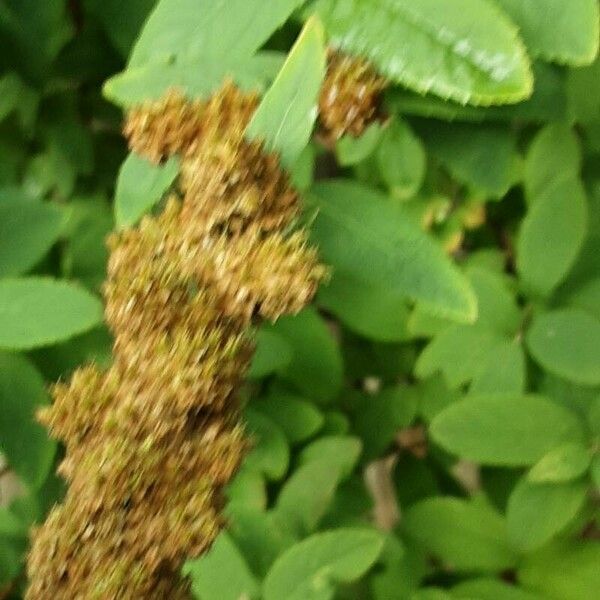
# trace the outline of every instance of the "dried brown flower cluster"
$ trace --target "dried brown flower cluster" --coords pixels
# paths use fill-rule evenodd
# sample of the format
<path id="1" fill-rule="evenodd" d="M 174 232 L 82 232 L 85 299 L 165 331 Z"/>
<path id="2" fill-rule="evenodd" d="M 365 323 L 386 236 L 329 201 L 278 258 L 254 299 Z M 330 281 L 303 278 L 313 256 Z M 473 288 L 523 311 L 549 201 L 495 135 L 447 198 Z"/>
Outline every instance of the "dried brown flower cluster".
<path id="1" fill-rule="evenodd" d="M 221 528 L 222 489 L 237 469 L 247 447 L 236 394 L 252 354 L 251 324 L 258 318 L 275 319 L 283 313 L 296 313 L 312 298 L 323 271 L 303 232 L 289 233 L 299 210 L 299 200 L 274 156 L 263 152 L 261 144 L 244 140 L 244 132 L 258 100 L 227 84 L 207 102 L 190 102 L 173 92 L 160 101 L 131 111 L 124 129 L 133 150 L 158 163 L 173 154 L 181 155 L 182 165 L 178 186 L 159 216 L 145 218 L 139 226 L 112 235 L 109 274 L 105 287 L 106 319 L 115 337 L 113 365 L 104 373 L 93 365 L 78 370 L 69 383 L 55 386 L 53 406 L 42 413 L 42 420 L 66 446 L 66 457 L 58 470 L 70 483 L 64 502 L 53 509 L 44 525 L 35 533 L 28 565 L 30 586 L 26 597 L 31 600 L 122 599 L 174 599 L 187 597 L 186 583 L 177 576 L 183 560 L 207 550 Z"/>
<path id="2" fill-rule="evenodd" d="M 319 113 L 322 130 L 325 137 L 329 142 L 333 142 L 345 134 L 359 136 L 369 124 L 379 116 L 379 109 L 381 92 L 386 86 L 386 80 L 375 72 L 372 66 L 366 60 L 335 51 L 330 51 L 328 57 L 328 67 L 326 77 L 321 92 L 319 102 Z"/>

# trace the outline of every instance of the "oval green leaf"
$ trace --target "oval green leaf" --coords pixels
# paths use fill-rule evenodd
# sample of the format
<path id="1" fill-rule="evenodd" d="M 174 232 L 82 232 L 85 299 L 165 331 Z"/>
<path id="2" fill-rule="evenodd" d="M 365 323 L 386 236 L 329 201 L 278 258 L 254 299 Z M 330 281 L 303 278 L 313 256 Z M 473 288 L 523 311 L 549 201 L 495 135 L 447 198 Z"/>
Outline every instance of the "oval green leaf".
<path id="1" fill-rule="evenodd" d="M 31 277 L 27 278 L 0 280 L 0 348 L 19 350 L 49 345 L 67 339 L 91 329 L 102 321 L 102 304 L 97 298 L 77 285 L 48 278 Z"/>
<path id="2" fill-rule="evenodd" d="M 577 417 L 567 409 L 541 396 L 529 395 L 498 395 L 473 396 L 451 405 L 436 416 L 431 425 L 430 433 L 434 441 L 447 450 L 462 457 L 485 465 L 506 466 L 528 466 L 534 464 L 548 452 L 563 442 L 582 440 L 583 436 L 581 424 Z"/>

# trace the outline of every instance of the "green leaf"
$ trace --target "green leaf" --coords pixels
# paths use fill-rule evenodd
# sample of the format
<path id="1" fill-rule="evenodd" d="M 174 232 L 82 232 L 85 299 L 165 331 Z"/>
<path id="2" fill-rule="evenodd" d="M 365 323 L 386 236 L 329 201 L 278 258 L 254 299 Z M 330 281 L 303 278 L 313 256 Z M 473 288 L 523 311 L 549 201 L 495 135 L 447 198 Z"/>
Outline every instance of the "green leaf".
<path id="1" fill-rule="evenodd" d="M 569 481 L 579 477 L 585 473 L 590 465 L 591 457 L 591 453 L 585 445 L 578 443 L 566 443 L 552 450 L 540 459 L 540 461 L 532 467 L 527 476 L 528 481 L 532 483 L 559 483 Z"/>
<path id="2" fill-rule="evenodd" d="M 129 227 L 135 225 L 139 219 L 159 201 L 178 175 L 179 167 L 179 160 L 171 157 L 164 165 L 155 165 L 144 158 L 131 153 L 122 165 L 118 175 L 115 199 L 115 219 L 118 227 Z"/>
<path id="3" fill-rule="evenodd" d="M 364 452 L 366 460 L 377 458 L 391 445 L 397 433 L 411 424 L 417 412 L 417 396 L 409 386 L 397 386 L 386 389 L 375 395 L 365 395 L 364 400 L 357 408 L 353 422 L 353 428 L 363 441 L 365 447 Z"/>
<path id="4" fill-rule="evenodd" d="M 269 396 L 252 403 L 252 407 L 272 419 L 284 432 L 290 443 L 294 444 L 311 437 L 322 427 L 324 420 L 322 413 L 311 403 L 289 393 L 272 392 Z"/>
<path id="5" fill-rule="evenodd" d="M 536 197 L 521 225 L 517 246 L 517 268 L 525 291 L 547 297 L 557 285 L 562 282 L 573 265 L 584 243 L 587 229 L 588 213 L 586 195 L 580 180 L 574 176 L 555 181 Z"/>
<path id="6" fill-rule="evenodd" d="M 508 287 L 506 277 L 502 274 L 495 273 L 488 267 L 470 266 L 467 270 L 467 275 L 469 279 L 477 297 L 479 312 L 476 323 L 492 330 L 512 336 L 517 332 L 521 323 L 521 314 L 515 298 L 515 293 Z"/>
<path id="7" fill-rule="evenodd" d="M 420 378 L 427 378 L 439 371 L 443 373 L 450 387 L 455 388 L 470 382 L 486 369 L 488 357 L 497 355 L 499 349 L 504 347 L 506 342 L 503 336 L 480 326 L 451 325 L 436 336 L 420 355 L 416 364 L 415 373 Z"/>
<path id="8" fill-rule="evenodd" d="M 289 448 L 285 436 L 279 427 L 268 417 L 254 410 L 247 409 L 244 415 L 250 437 L 253 443 L 252 451 L 246 456 L 244 463 L 245 468 L 262 472 L 267 478 L 275 480 L 281 479 L 286 473 L 289 462 Z"/>
<path id="9" fill-rule="evenodd" d="M 574 289 L 565 290 L 567 293 L 563 303 L 585 311 L 600 321 L 600 276 L 584 283 Z"/>
<path id="10" fill-rule="evenodd" d="M 288 366 L 292 359 L 292 350 L 290 345 L 281 335 L 263 328 L 258 331 L 256 338 L 256 348 L 247 376 L 251 378 L 261 378 L 271 374 Z"/>
<path id="11" fill-rule="evenodd" d="M 526 198 L 530 204 L 535 202 L 539 196 L 561 179 L 578 176 L 581 168 L 581 153 L 579 141 L 569 124 L 559 122 L 550 124 L 540 130 L 533 140 L 528 151 L 525 164 L 524 179 Z"/>
<path id="12" fill-rule="evenodd" d="M 63 211 L 59 207 L 49 203 L 15 201 L 0 203 L 0 277 L 10 275 L 16 275 L 27 271 L 37 263 L 45 255 L 61 234 L 65 220 Z"/>
<path id="13" fill-rule="evenodd" d="M 471 187 L 475 192 L 479 192 L 493 198 L 500 198 L 506 194 L 518 178 L 518 159 L 515 136 L 509 128 L 495 125 L 476 125 L 455 123 L 432 123 L 418 129 L 427 145 L 429 152 L 443 163 L 457 180 Z"/>
<path id="14" fill-rule="evenodd" d="M 283 337 L 291 347 L 293 352 L 291 363 L 281 371 L 281 375 L 301 392 L 311 398 L 323 403 L 329 403 L 338 393 L 342 384 L 343 365 L 339 348 L 325 323 L 314 309 L 307 308 L 297 315 L 280 318 L 270 330 L 275 332 Z"/>
<path id="15" fill-rule="evenodd" d="M 289 54 L 287 59 L 280 72 L 270 88 L 263 98 L 248 127 L 246 135 L 252 139 L 264 140 L 268 149 L 278 152 L 284 166 L 291 169 L 309 141 L 317 115 L 318 96 L 325 73 L 325 46 L 323 29 L 319 21 L 315 18 L 309 20 Z"/>
<path id="16" fill-rule="evenodd" d="M 590 473 L 593 486 L 595 486 L 596 490 L 600 490 L 600 454 L 593 457 L 590 468 Z"/>
<path id="17" fill-rule="evenodd" d="M 394 197 L 404 200 L 413 197 L 420 189 L 424 181 L 426 169 L 426 156 L 424 147 L 422 142 L 414 133 L 408 124 L 401 120 L 393 119 L 385 131 L 377 152 L 377 158 L 380 175 Z"/>
<path id="18" fill-rule="evenodd" d="M 532 483 L 524 477 L 513 490 L 508 501 L 507 514 L 507 526 L 510 539 L 520 549 L 525 552 L 530 552 L 540 547 L 565 528 L 576 516 L 584 504 L 588 490 L 585 482 L 548 483 Z"/>
<path id="19" fill-rule="evenodd" d="M 353 54 L 364 55 L 388 78 L 422 94 L 428 92 L 463 103 L 487 105 L 517 102 L 528 97 L 532 90 L 532 76 L 525 50 L 514 24 L 490 2 L 483 0 L 456 0 L 450 4 L 431 0 L 323 0 L 317 4 L 317 10 L 322 17 L 333 46 Z"/>
<path id="20" fill-rule="evenodd" d="M 535 554 L 526 556 L 518 572 L 518 579 L 526 587 L 542 594 L 544 598 L 559 598 L 563 600 L 590 600 L 596 597 L 600 584 L 600 570 L 598 566 L 600 562 L 600 541 L 564 541 L 546 547 Z"/>
<path id="21" fill-rule="evenodd" d="M 515 586 L 504 582 L 498 579 L 479 578 L 465 581 L 460 583 L 452 588 L 452 597 L 460 599 L 495 600 L 544 600 L 543 598 Z"/>
<path id="22" fill-rule="evenodd" d="M 49 345 L 67 339 L 92 328 L 102 322 L 102 305 L 100 301 L 80 287 L 68 282 L 39 277 L 0 280 L 0 348 L 19 350 Z"/>
<path id="23" fill-rule="evenodd" d="M 256 598 L 258 594 L 258 582 L 251 572 L 239 550 L 226 531 L 222 531 L 208 552 L 197 560 L 186 562 L 181 573 L 191 578 L 193 591 L 195 595 L 203 600 L 240 600 L 240 598 Z"/>
<path id="24" fill-rule="evenodd" d="M 341 435 L 327 435 L 318 438 L 302 450 L 298 458 L 300 464 L 306 464 L 312 462 L 327 462 L 332 468 L 335 473 L 339 471 L 341 478 L 346 478 L 351 474 L 362 451 L 362 444 L 359 438 Z"/>
<path id="25" fill-rule="evenodd" d="M 373 530 L 349 529 L 340 529 L 316 534 L 291 547 L 276 561 L 266 577 L 263 588 L 264 600 L 325 600 L 333 597 L 335 583 L 340 582 L 347 583 L 355 580 L 362 576 L 376 561 L 383 547 L 383 539 L 380 533 Z"/>
<path id="26" fill-rule="evenodd" d="M 265 481 L 261 471 L 249 466 L 244 463 L 232 481 L 227 485 L 226 492 L 226 496 L 228 500 L 226 511 L 228 515 L 233 515 L 234 520 L 237 518 L 240 512 L 250 511 L 262 511 L 266 509 L 267 503 L 267 496 L 265 486 Z"/>
<path id="27" fill-rule="evenodd" d="M 524 392 L 526 387 L 526 358 L 519 341 L 506 339 L 493 347 L 487 354 L 482 364 L 482 368 L 478 370 L 469 389 L 470 394 L 511 393 L 517 394 Z"/>
<path id="28" fill-rule="evenodd" d="M 325 460 L 311 460 L 297 468 L 283 486 L 279 494 L 275 508 L 276 516 L 282 528 L 297 535 L 303 536 L 314 531 L 320 521 L 330 506 L 336 489 L 340 480 L 340 470 L 325 456 Z"/>
<path id="29" fill-rule="evenodd" d="M 411 337 L 407 330 L 409 311 L 406 300 L 403 294 L 390 290 L 383 284 L 376 287 L 354 280 L 345 274 L 336 272 L 328 283 L 320 288 L 318 295 L 318 301 L 320 305 L 334 314 L 347 326 L 353 331 L 370 339 L 384 342 L 405 341 Z"/>
<path id="30" fill-rule="evenodd" d="M 245 59 L 254 54 L 287 19 L 294 9 L 300 4 L 301 0 L 274 0 L 267 11 L 261 1 L 255 0 L 160 0 L 146 22 L 130 56 L 129 64 L 130 68 L 174 58 L 175 62 L 203 57 L 215 64 Z"/>
<path id="31" fill-rule="evenodd" d="M 104 29 L 114 45 L 118 49 L 122 56 L 126 58 L 146 18 L 156 3 L 156 0 L 129 0 L 126 4 L 119 0 L 88 0 L 85 8 L 89 8 L 103 25 Z"/>
<path id="32" fill-rule="evenodd" d="M 340 166 L 351 166 L 357 164 L 371 155 L 375 150 L 380 141 L 383 134 L 383 129 L 379 123 L 375 122 L 368 126 L 360 136 L 356 137 L 350 134 L 345 135 L 336 141 L 335 149 L 337 161 Z"/>
<path id="33" fill-rule="evenodd" d="M 577 309 L 561 309 L 536 315 L 526 336 L 526 344 L 533 358 L 544 368 L 550 372 L 583 385 L 600 385 L 600 321 L 586 313 Z"/>
<path id="34" fill-rule="evenodd" d="M 41 486 L 49 473 L 54 459 L 56 444 L 48 438 L 45 430 L 35 420 L 36 409 L 49 403 L 43 379 L 35 368 L 24 356 L 17 354 L 0 353 L 0 404 L 2 417 L 0 421 L 0 449 L 7 459 L 12 469 L 28 484 L 35 488 Z"/>
<path id="35" fill-rule="evenodd" d="M 467 281 L 430 237 L 426 235 L 401 207 L 393 204 L 384 196 L 372 189 L 350 181 L 338 180 L 320 183 L 314 186 L 312 200 L 319 211 L 312 226 L 313 238 L 325 260 L 333 266 L 336 271 L 362 282 L 380 287 L 383 281 L 389 290 L 425 304 L 431 312 L 461 321 L 473 321 L 477 314 L 476 299 Z"/>
<path id="36" fill-rule="evenodd" d="M 177 88 L 189 98 L 206 97 L 221 86 L 224 80 L 231 78 L 242 90 L 263 91 L 275 76 L 283 64 L 283 57 L 279 52 L 264 51 L 243 60 L 231 62 L 221 61 L 214 62 L 209 58 L 204 57 L 152 63 L 142 66 L 128 69 L 112 77 L 105 82 L 103 92 L 106 98 L 118 105 L 128 107 L 150 100 L 159 100 L 168 89 Z"/>
<path id="37" fill-rule="evenodd" d="M 437 415 L 431 424 L 430 433 L 434 441 L 447 450 L 464 458 L 487 465 L 504 466 L 528 466 L 534 464 L 548 452 L 563 442 L 582 440 L 583 434 L 578 418 L 568 410 L 541 396 L 529 395 L 498 395 L 471 396 L 464 400 L 453 404 Z"/>
<path id="38" fill-rule="evenodd" d="M 579 66 L 592 62 L 597 55 L 600 32 L 598 24 L 600 18 L 597 0 L 571 0 L 566 7 L 563 0 L 498 0 L 500 5 L 518 26 L 528 49 L 534 56 L 564 64 Z"/>
<path id="39" fill-rule="evenodd" d="M 236 512 L 235 519 L 228 526 L 228 531 L 234 539 L 254 573 L 264 576 L 276 558 L 286 549 L 294 543 L 295 539 L 278 524 L 274 514 L 270 512 L 260 512 L 252 510 L 245 510 Z"/>
<path id="40" fill-rule="evenodd" d="M 387 102 L 402 115 L 414 115 L 446 121 L 459 121 L 479 123 L 486 121 L 495 121 L 499 122 L 516 120 L 543 123 L 567 119 L 567 96 L 564 83 L 564 73 L 551 65 L 539 61 L 532 64 L 535 84 L 532 96 L 527 100 L 514 105 L 483 107 L 464 105 L 429 95 L 423 95 L 398 88 L 387 93 Z"/>
<path id="41" fill-rule="evenodd" d="M 404 516 L 403 527 L 406 532 L 440 560 L 459 571 L 495 571 L 508 568 L 515 564 L 516 557 L 507 541 L 505 521 L 492 508 L 481 501 L 467 501 L 451 497 L 437 497 L 424 500 L 410 507 Z"/>

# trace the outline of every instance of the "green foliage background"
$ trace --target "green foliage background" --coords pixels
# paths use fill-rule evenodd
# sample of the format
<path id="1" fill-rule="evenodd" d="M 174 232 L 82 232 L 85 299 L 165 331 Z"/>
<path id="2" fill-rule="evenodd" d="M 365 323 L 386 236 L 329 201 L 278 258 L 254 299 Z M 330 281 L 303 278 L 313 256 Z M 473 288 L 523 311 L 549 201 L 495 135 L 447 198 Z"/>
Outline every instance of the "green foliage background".
<path id="1" fill-rule="evenodd" d="M 307 311 L 260 328 L 256 355 L 244 393 L 248 426 L 256 443 L 228 492 L 228 527 L 208 554 L 185 565 L 201 600 L 371 598 L 375 600 L 594 600 L 600 588 L 599 496 L 600 484 L 600 101 L 599 21 L 597 0 L 211 0 L 0 0 L 0 449 L 4 463 L 0 483 L 0 597 L 20 597 L 28 530 L 62 494 L 62 483 L 52 474 L 61 452 L 32 418 L 35 408 L 49 401 L 46 386 L 88 360 L 109 361 L 111 340 L 103 325 L 99 293 L 106 263 L 105 235 L 115 227 L 129 226 L 158 204 L 178 173 L 176 160 L 156 168 L 127 152 L 120 134 L 121 108 L 158 96 L 175 85 L 193 97 L 207 95 L 229 75 L 241 86 L 266 93 L 248 132 L 279 152 L 305 198 L 307 223 L 333 276 Z M 372 124 L 360 138 L 340 138 L 331 154 L 311 139 L 327 44 L 366 57 L 391 81 L 384 100 L 387 122 Z"/>

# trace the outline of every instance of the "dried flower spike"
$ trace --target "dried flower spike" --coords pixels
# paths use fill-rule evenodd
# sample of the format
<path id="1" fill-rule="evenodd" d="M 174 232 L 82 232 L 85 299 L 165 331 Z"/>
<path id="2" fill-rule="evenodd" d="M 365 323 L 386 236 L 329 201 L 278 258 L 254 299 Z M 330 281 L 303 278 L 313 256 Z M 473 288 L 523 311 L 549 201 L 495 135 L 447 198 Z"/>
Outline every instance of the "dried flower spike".
<path id="1" fill-rule="evenodd" d="M 310 301 L 324 272 L 302 231 L 286 235 L 299 211 L 299 200 L 274 156 L 263 152 L 260 144 L 244 140 L 244 132 L 258 101 L 227 84 L 206 102 L 189 102 L 173 91 L 162 100 L 131 111 L 124 128 L 132 149 L 158 163 L 176 152 L 183 159 L 179 187 L 157 217 L 146 217 L 138 227 L 115 234 L 109 240 L 111 253 L 105 287 L 106 319 L 115 337 L 112 366 L 104 373 L 93 365 L 79 369 L 68 383 L 54 387 L 54 404 L 39 416 L 54 436 L 65 441 L 66 457 L 58 469 L 70 485 L 63 503 L 55 507 L 34 536 L 28 563 L 30 586 L 25 597 L 30 600 L 179 599 L 188 595 L 186 582 L 178 578 L 182 562 L 207 550 L 222 527 L 223 487 L 235 473 L 247 448 L 236 394 L 253 353 L 250 326 L 259 317 L 274 319 L 285 313 L 295 313 Z"/>

